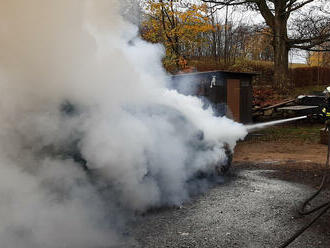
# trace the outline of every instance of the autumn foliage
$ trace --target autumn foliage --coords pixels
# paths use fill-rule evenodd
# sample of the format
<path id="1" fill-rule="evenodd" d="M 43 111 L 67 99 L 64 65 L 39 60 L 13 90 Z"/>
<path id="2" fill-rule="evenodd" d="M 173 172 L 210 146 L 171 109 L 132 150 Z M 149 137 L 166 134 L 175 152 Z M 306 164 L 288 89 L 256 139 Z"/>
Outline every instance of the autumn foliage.
<path id="1" fill-rule="evenodd" d="M 168 0 L 170 1 L 162 1 L 148 0 L 146 3 L 146 20 L 142 23 L 141 36 L 147 41 L 155 43 L 162 43 L 166 50 L 166 55 L 164 61 L 165 67 L 176 67 L 176 69 L 184 69 L 187 65 L 187 60 L 186 56 L 191 53 L 193 49 L 198 49 L 198 45 L 205 40 L 203 34 L 213 29 L 212 25 L 210 25 L 209 19 L 207 16 L 208 9 L 206 4 L 197 5 L 188 2 L 183 6 L 180 1 Z"/>
<path id="2" fill-rule="evenodd" d="M 253 106 L 257 106 L 263 108 L 269 106 L 271 106 L 284 101 L 285 99 L 284 97 L 275 90 L 273 88 L 267 87 L 262 87 L 258 86 L 260 87 L 254 87 L 253 90 Z"/>
<path id="3" fill-rule="evenodd" d="M 313 66 L 330 67 L 330 52 L 311 52 L 309 55 L 308 61 L 309 65 Z"/>

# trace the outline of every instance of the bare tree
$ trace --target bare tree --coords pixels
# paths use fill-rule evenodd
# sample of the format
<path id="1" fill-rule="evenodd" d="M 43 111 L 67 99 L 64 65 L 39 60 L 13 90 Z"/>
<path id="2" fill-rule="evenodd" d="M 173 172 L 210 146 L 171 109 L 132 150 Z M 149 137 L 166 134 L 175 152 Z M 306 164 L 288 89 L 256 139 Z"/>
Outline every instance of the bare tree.
<path id="1" fill-rule="evenodd" d="M 293 48 L 302 49 L 310 51 L 317 50 L 321 46 L 323 51 L 330 51 L 329 43 L 327 43 L 330 39 L 330 18 L 329 11 L 325 7 L 328 0 L 202 0 L 203 2 L 212 3 L 219 5 L 228 6 L 233 5 L 237 6 L 241 5 L 260 13 L 264 19 L 266 24 L 272 29 L 272 45 L 274 49 L 274 68 L 275 72 L 274 77 L 274 86 L 280 89 L 286 88 L 289 82 L 288 61 L 288 51 Z"/>

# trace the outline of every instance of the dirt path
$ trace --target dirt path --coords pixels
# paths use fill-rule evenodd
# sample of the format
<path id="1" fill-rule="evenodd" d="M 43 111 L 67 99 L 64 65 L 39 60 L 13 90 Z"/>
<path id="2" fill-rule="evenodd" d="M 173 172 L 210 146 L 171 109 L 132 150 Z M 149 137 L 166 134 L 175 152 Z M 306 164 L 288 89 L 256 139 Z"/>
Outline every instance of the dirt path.
<path id="1" fill-rule="evenodd" d="M 242 142 L 237 145 L 235 149 L 234 162 L 245 163 L 265 163 L 282 164 L 284 163 L 288 166 L 290 166 L 290 162 L 298 167 L 318 164 L 322 166 L 326 163 L 327 146 L 322 144 L 305 143 L 297 141 L 287 142 L 289 141 L 260 141 L 258 142 Z"/>

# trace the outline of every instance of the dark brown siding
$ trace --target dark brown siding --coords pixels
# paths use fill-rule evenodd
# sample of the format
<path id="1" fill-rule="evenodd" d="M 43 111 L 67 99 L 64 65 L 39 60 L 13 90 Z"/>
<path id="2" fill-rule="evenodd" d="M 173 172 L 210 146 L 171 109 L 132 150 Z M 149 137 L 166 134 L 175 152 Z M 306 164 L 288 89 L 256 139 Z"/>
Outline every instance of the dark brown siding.
<path id="1" fill-rule="evenodd" d="M 252 121 L 252 97 L 253 99 L 252 88 L 251 83 L 249 79 L 241 79 L 240 96 L 241 101 L 240 102 L 240 121 L 243 123 L 251 123 Z"/>
<path id="2" fill-rule="evenodd" d="M 196 95 L 207 100 L 205 101 L 206 105 L 204 106 L 212 106 L 216 116 L 221 116 L 226 115 L 236 121 L 243 123 L 252 123 L 252 101 L 253 97 L 252 92 L 252 77 L 257 74 L 249 73 L 242 73 L 223 71 L 212 71 L 210 72 L 201 72 L 177 75 L 173 76 L 173 84 L 170 86 L 177 89 L 181 93 L 187 95 Z M 215 77 L 215 84 L 210 85 Z"/>
<path id="3" fill-rule="evenodd" d="M 227 104 L 231 112 L 232 112 L 233 118 L 235 121 L 240 122 L 240 80 L 238 79 L 228 79 L 227 82 Z"/>

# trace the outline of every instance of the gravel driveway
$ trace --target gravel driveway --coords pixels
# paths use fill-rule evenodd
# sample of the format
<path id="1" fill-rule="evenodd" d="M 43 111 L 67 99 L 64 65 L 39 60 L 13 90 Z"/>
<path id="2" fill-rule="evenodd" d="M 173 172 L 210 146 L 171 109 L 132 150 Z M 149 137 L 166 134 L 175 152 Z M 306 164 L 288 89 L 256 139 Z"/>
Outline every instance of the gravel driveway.
<path id="1" fill-rule="evenodd" d="M 225 248 L 236 247 L 256 248 L 260 247 L 277 247 L 296 230 L 301 227 L 310 220 L 312 216 L 302 218 L 297 215 L 296 211 L 298 204 L 313 192 L 318 182 L 317 178 L 311 172 L 293 173 L 288 177 L 288 171 L 264 170 L 249 166 L 245 168 L 236 166 L 236 169 L 226 176 L 224 183 L 213 188 L 202 195 L 197 196 L 180 208 L 172 208 L 162 209 L 148 213 L 133 223 L 127 232 L 127 236 L 132 240 L 123 247 L 210 247 L 221 247 Z M 321 248 L 330 247 L 330 241 L 329 214 L 327 214 L 310 229 L 295 241 L 290 247 L 306 247 Z M 309 182 L 304 184 L 298 182 Z"/>

